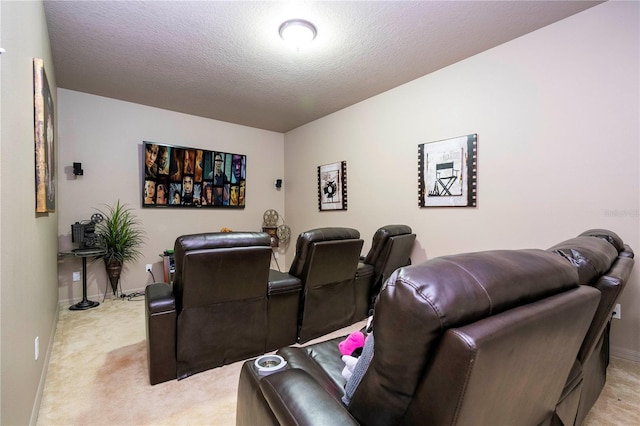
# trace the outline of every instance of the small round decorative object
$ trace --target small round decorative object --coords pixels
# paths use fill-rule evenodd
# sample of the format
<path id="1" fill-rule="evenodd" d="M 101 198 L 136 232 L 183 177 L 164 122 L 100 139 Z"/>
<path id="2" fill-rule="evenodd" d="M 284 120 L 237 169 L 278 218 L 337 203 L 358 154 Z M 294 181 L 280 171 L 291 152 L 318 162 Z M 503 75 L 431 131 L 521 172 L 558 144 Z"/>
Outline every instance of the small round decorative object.
<path id="1" fill-rule="evenodd" d="M 279 215 L 277 211 L 272 209 L 269 209 L 265 211 L 263 215 L 263 219 L 265 226 L 271 227 L 275 227 L 278 221 L 279 217 Z"/>
<path id="2" fill-rule="evenodd" d="M 327 196 L 329 198 L 333 198 L 335 195 L 337 191 L 337 185 L 334 181 L 330 181 L 326 183 L 325 184 L 325 188 L 324 186 L 323 191 Z"/>
<path id="3" fill-rule="evenodd" d="M 91 217 L 91 222 L 95 224 L 95 223 L 99 223 L 102 222 L 103 218 L 103 216 L 99 213 L 94 213 Z"/>
<path id="4" fill-rule="evenodd" d="M 262 376 L 268 375 L 286 368 L 287 363 L 281 356 L 277 355 L 263 355 L 254 360 L 254 365 L 258 371 L 258 373 Z"/>
<path id="5" fill-rule="evenodd" d="M 285 244 L 289 241 L 291 233 L 291 228 L 286 225 L 282 225 L 278 226 L 276 233 L 278 238 L 281 243 Z"/>

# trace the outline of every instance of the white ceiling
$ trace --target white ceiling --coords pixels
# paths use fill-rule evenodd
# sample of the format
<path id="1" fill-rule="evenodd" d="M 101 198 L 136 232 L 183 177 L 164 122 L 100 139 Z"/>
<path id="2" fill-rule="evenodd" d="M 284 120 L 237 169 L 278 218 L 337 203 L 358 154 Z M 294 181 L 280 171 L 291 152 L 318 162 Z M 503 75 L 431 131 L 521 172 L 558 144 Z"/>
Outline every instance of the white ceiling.
<path id="1" fill-rule="evenodd" d="M 287 131 L 486 50 L 601 3 L 597 1 L 222 1 L 44 1 L 58 87 L 279 132 Z M 309 49 L 293 51 L 279 38 L 278 29 L 282 21 L 300 17 L 314 23 L 319 34 Z"/>

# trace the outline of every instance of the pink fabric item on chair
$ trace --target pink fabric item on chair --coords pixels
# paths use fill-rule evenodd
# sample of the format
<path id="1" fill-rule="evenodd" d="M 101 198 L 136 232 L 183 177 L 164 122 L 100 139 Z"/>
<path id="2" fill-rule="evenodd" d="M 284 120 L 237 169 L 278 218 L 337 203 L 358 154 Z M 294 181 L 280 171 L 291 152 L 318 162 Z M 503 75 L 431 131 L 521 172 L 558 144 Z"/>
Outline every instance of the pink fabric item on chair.
<path id="1" fill-rule="evenodd" d="M 338 346 L 340 351 L 342 355 L 347 355 L 351 356 L 354 351 L 359 348 L 363 348 L 365 339 L 363 332 L 357 331 L 350 334 L 345 340 L 340 342 Z"/>

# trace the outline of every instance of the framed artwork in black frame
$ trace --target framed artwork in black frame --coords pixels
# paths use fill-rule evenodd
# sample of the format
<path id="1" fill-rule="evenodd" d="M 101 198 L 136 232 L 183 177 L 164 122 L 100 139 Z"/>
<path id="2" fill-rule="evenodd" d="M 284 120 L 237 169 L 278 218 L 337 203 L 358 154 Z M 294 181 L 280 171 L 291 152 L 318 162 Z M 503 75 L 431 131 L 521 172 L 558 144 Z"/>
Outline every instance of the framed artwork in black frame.
<path id="1" fill-rule="evenodd" d="M 418 145 L 418 167 L 419 183 L 418 194 L 420 207 L 476 207 L 477 203 L 477 133 L 464 136 L 433 142 Z"/>
<path id="2" fill-rule="evenodd" d="M 246 155 L 178 146 L 161 144 L 155 142 L 143 141 L 143 165 L 144 173 L 142 189 L 142 207 L 182 208 L 186 207 L 209 208 L 244 208 L 246 199 Z"/>
<path id="3" fill-rule="evenodd" d="M 347 186 L 346 161 L 339 162 L 323 165 L 318 167 L 318 205 L 320 211 L 343 210 L 347 210 Z"/>

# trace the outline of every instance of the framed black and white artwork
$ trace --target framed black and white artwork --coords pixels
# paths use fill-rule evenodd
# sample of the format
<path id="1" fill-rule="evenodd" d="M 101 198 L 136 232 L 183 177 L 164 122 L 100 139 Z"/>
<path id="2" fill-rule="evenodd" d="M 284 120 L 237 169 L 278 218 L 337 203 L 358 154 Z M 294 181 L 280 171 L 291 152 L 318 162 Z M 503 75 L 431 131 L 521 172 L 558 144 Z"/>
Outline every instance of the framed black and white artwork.
<path id="1" fill-rule="evenodd" d="M 346 167 L 346 161 L 339 162 L 323 165 L 318 167 L 318 203 L 320 211 L 343 210 L 347 210 L 347 190 Z"/>
<path id="2" fill-rule="evenodd" d="M 418 167 L 419 183 L 418 194 L 420 207 L 477 207 L 477 134 L 467 135 L 418 145 Z"/>

